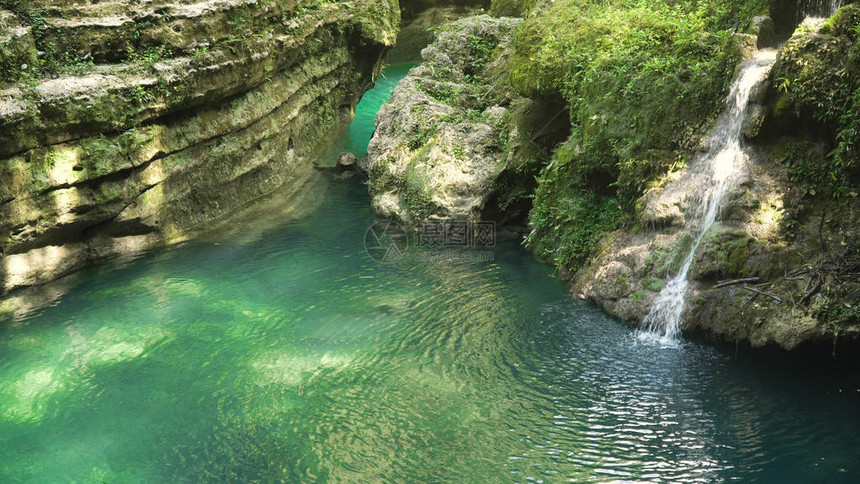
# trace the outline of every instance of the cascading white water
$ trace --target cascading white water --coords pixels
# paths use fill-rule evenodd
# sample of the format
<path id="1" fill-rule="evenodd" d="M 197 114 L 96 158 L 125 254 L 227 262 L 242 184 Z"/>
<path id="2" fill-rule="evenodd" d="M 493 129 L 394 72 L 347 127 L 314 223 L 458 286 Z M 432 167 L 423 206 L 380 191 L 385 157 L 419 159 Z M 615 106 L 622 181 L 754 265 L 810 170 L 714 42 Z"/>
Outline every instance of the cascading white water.
<path id="1" fill-rule="evenodd" d="M 808 18 L 820 18 L 829 17 L 835 14 L 844 4 L 844 0 L 800 0 L 797 5 L 797 9 L 798 21 Z"/>
<path id="2" fill-rule="evenodd" d="M 641 339 L 655 339 L 665 344 L 670 344 L 677 340 L 680 330 L 681 318 L 685 304 L 685 295 L 689 283 L 688 274 L 693 263 L 696 251 L 706 233 L 715 223 L 721 202 L 734 178 L 745 164 L 746 156 L 741 145 L 742 127 L 751 90 L 769 71 L 776 58 L 776 49 L 765 49 L 757 52 L 753 58 L 743 63 L 732 85 L 725 110 L 709 135 L 710 150 L 696 161 L 705 165 L 710 172 L 710 185 L 702 197 L 698 211 L 689 219 L 695 221 L 691 228 L 697 234 L 681 269 L 664 287 L 644 321 L 644 330 L 639 333 Z"/>
<path id="3" fill-rule="evenodd" d="M 747 159 L 741 145 L 742 127 L 751 89 L 768 73 L 775 60 L 777 52 L 774 48 L 757 51 L 753 58 L 742 64 L 732 86 L 727 102 L 727 107 L 710 134 L 710 150 L 697 161 L 707 165 L 711 175 L 711 184 L 702 196 L 700 205 L 692 218 L 696 236 L 679 272 L 667 282 L 655 301 L 654 305 L 643 323 L 644 329 L 638 333 L 639 339 L 656 341 L 662 344 L 674 344 L 679 336 L 682 315 L 685 307 L 687 289 L 689 284 L 688 276 L 698 247 L 707 232 L 715 223 L 721 202 L 735 175 L 740 172 Z M 801 0 L 798 4 L 798 15 L 808 19 L 834 15 L 845 3 L 841 0 Z"/>

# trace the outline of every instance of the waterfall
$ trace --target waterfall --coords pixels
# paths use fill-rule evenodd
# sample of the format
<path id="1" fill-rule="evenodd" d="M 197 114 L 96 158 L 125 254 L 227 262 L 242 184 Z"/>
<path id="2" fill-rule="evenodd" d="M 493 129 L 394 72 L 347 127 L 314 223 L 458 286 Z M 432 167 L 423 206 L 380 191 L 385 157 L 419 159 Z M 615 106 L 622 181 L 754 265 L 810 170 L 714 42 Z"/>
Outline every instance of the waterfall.
<path id="1" fill-rule="evenodd" d="M 800 0 L 797 5 L 797 11 L 798 21 L 801 21 L 806 18 L 823 18 L 832 16 L 846 3 L 842 0 Z"/>
<path id="2" fill-rule="evenodd" d="M 685 295 L 689 284 L 688 275 L 694 260 L 696 251 L 706 233 L 715 223 L 721 202 L 736 176 L 745 164 L 746 156 L 742 146 L 742 126 L 752 88 L 766 76 L 775 60 L 777 52 L 774 48 L 756 51 L 754 57 L 742 63 L 732 85 L 726 104 L 726 108 L 709 135 L 710 149 L 696 161 L 703 164 L 710 173 L 710 181 L 696 211 L 690 218 L 694 224 L 691 228 L 696 232 L 695 240 L 690 249 L 679 272 L 667 282 L 644 321 L 644 331 L 640 331 L 639 336 L 643 339 L 657 339 L 663 343 L 671 343 L 677 340 L 680 330 L 681 319 L 685 304 Z"/>

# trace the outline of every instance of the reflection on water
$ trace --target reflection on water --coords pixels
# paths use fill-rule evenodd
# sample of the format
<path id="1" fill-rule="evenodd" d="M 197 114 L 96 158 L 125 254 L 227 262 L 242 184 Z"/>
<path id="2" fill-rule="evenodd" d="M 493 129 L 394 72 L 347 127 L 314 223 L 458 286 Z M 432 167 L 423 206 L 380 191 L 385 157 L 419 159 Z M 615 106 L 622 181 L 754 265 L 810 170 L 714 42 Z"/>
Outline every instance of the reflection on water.
<path id="1" fill-rule="evenodd" d="M 107 265 L 85 271 L 57 302 L 0 325 L 0 482 L 489 482 L 711 482 L 737 479 L 767 482 L 856 482 L 858 475 L 860 387 L 838 376 L 796 375 L 761 366 L 740 364 L 710 348 L 690 342 L 667 349 L 640 343 L 628 328 L 586 303 L 572 300 L 547 270 L 514 245 L 500 244 L 491 263 L 459 259 L 419 262 L 408 256 L 392 264 L 378 265 L 364 253 L 364 232 L 372 222 L 364 189 L 353 181 L 319 177 L 311 216 L 278 224 L 278 198 L 263 201 L 199 241 L 152 254 L 118 267 Z M 271 222 L 258 224 L 246 214 L 268 212 Z"/>

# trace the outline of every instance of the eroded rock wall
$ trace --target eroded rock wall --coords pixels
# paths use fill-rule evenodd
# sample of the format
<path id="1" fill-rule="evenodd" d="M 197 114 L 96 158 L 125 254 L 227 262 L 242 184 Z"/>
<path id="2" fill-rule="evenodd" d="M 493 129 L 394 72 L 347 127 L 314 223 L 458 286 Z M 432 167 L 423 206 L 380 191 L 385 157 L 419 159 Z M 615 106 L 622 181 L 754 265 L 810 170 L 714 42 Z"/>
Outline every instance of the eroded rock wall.
<path id="1" fill-rule="evenodd" d="M 0 293 L 49 280 L 99 259 L 152 246 L 228 212 L 301 176 L 322 134 L 339 119 L 349 115 L 362 91 L 371 83 L 384 52 L 393 44 L 399 20 L 399 6 L 386 0 L 326 1 L 265 0 L 103 1 L 76 0 L 23 2 L 10 0 L 0 9 L 0 57 L 3 77 L 0 92 Z"/>

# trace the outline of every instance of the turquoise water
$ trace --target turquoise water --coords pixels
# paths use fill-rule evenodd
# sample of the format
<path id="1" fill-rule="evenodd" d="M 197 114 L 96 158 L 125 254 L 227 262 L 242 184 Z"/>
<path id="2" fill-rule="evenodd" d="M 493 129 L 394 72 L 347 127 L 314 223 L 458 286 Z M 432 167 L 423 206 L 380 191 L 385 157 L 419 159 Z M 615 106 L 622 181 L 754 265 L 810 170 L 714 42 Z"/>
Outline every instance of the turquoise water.
<path id="1" fill-rule="evenodd" d="M 321 174 L 313 184 L 312 210 L 296 219 L 294 205 L 273 195 L 194 242 L 150 253 L 136 260 L 102 265 L 54 286 L 61 297 L 0 323 L 0 482 L 66 483 L 271 482 L 802 482 L 857 482 L 860 477 L 860 387 L 850 375 L 800 373 L 759 363 L 740 362 L 707 346 L 687 342 L 676 349 L 641 345 L 631 329 L 586 303 L 572 299 L 550 272 L 513 243 L 499 243 L 489 263 L 454 257 L 421 262 L 416 246 L 394 264 L 378 264 L 367 256 L 362 242 L 373 221 L 365 188 L 352 181 Z M 385 93 L 371 92 L 365 99 L 384 99 Z"/>
<path id="2" fill-rule="evenodd" d="M 355 117 L 342 138 L 334 144 L 342 151 L 347 151 L 356 154 L 360 160 L 367 154 L 367 146 L 375 129 L 374 121 L 377 113 L 383 104 L 388 101 L 392 92 L 400 80 L 405 77 L 409 70 L 417 65 L 413 63 L 404 63 L 387 66 L 378 78 L 374 87 L 365 94 L 355 112 Z"/>

